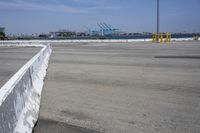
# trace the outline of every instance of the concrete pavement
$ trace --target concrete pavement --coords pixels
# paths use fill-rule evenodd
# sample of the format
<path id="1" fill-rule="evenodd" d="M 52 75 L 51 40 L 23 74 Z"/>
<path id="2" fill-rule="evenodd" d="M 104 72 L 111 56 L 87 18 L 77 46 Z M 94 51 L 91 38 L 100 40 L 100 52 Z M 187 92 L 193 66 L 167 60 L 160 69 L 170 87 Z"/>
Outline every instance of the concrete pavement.
<path id="1" fill-rule="evenodd" d="M 38 52 L 39 52 L 40 48 L 30 47 L 0 47 L 0 87 L 2 87 L 9 79 L 11 77 L 29 60 Z"/>
<path id="2" fill-rule="evenodd" d="M 76 133 L 81 133 L 80 128 L 90 129 L 83 132 L 95 132 L 92 130 L 108 133 L 198 133 L 200 130 L 200 65 L 200 58 L 195 58 L 200 56 L 200 42 L 178 42 L 169 44 L 135 43 L 124 44 L 116 43 L 95 43 L 69 44 L 53 44 L 53 50 L 48 71 L 43 90 L 40 113 L 38 124 L 35 129 L 35 133 L 71 133 L 74 128 Z"/>

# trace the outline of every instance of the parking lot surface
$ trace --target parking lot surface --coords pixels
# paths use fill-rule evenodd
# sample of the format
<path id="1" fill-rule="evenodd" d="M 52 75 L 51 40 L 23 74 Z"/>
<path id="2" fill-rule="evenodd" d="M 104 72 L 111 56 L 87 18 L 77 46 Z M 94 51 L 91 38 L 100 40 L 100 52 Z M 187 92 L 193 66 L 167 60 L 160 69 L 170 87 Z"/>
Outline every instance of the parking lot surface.
<path id="1" fill-rule="evenodd" d="M 89 133 L 94 131 L 109 133 L 198 133 L 200 130 L 200 50 L 200 42 L 177 42 L 168 44 L 146 43 L 83 43 L 79 44 L 71 43 L 53 43 L 53 50 L 42 94 L 42 99 L 38 124 L 35 129 L 36 133 L 70 132 L 80 133 L 84 131 Z"/>
<path id="2" fill-rule="evenodd" d="M 24 65 L 38 52 L 39 52 L 40 48 L 32 47 L 2 47 L 1 45 L 0 50 L 0 88 L 21 68 Z"/>

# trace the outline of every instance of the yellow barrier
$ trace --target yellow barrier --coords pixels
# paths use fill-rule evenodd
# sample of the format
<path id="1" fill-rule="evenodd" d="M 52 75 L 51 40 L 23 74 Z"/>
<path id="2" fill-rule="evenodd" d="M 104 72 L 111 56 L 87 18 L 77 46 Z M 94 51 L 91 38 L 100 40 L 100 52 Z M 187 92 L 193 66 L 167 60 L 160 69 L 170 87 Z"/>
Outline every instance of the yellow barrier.
<path id="1" fill-rule="evenodd" d="M 167 32 L 169 33 L 164 34 L 162 33 L 156 34 L 152 34 L 152 41 L 153 43 L 160 42 L 160 43 L 167 42 L 171 42 L 171 33 Z M 156 39 L 159 38 L 159 40 Z M 159 36 L 159 37 L 158 38 L 158 36 Z"/>
<path id="2" fill-rule="evenodd" d="M 152 38 L 152 42 L 155 43 L 156 43 L 157 38 L 156 34 L 151 35 L 154 36 Z"/>
<path id="3" fill-rule="evenodd" d="M 199 40 L 199 36 L 193 36 L 193 40 Z"/>
<path id="4" fill-rule="evenodd" d="M 163 41 L 163 33 L 160 33 L 160 38 L 159 36 L 160 39 L 161 44 Z"/>
<path id="5" fill-rule="evenodd" d="M 166 33 L 166 42 L 171 42 L 171 33 Z"/>

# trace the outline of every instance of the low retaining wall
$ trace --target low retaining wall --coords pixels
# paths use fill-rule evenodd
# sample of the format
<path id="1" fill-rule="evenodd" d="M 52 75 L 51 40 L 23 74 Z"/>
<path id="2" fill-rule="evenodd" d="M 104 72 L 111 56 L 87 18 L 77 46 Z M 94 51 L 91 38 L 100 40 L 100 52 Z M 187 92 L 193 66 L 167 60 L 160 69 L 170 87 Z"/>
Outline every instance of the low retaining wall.
<path id="1" fill-rule="evenodd" d="M 49 44 L 45 45 L 29 44 L 4 44 L 6 45 L 0 44 L 0 46 L 31 46 L 42 47 L 42 49 L 30 60 L 12 77 L 10 79 L 4 86 L 0 88 L 0 132 L 3 133 L 31 133 L 34 125 L 38 118 L 40 102 L 42 89 L 43 85 L 43 81 L 46 74 L 46 70 L 48 66 L 48 61 L 52 50 L 50 45 Z"/>
<path id="2" fill-rule="evenodd" d="M 152 42 L 152 39 L 113 39 L 97 40 L 93 40 L 89 39 L 91 40 L 17 40 L 1 41 L 0 43 L 11 43 L 9 42 L 16 43 L 124 43 L 139 42 Z M 171 38 L 172 41 L 189 41 L 193 40 L 193 38 Z"/>

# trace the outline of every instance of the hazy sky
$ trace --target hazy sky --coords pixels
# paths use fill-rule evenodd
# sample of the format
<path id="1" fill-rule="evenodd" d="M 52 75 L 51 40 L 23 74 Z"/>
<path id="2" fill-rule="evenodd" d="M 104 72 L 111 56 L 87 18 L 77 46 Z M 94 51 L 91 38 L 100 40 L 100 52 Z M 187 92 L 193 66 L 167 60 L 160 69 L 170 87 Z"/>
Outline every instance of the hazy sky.
<path id="1" fill-rule="evenodd" d="M 8 34 L 29 33 L 27 34 L 36 33 L 46 33 L 50 31 L 55 31 L 61 29 L 66 29 L 78 31 L 85 31 L 84 25 L 91 28 L 98 29 L 97 22 L 105 22 L 111 25 L 124 31 L 131 32 L 141 32 L 145 31 L 150 32 L 155 32 L 156 28 L 156 0 L 0 0 L 0 26 L 6 27 L 6 31 Z M 200 32 L 200 0 L 160 0 L 161 5 L 161 31 L 166 32 L 166 31 L 173 32 Z"/>

